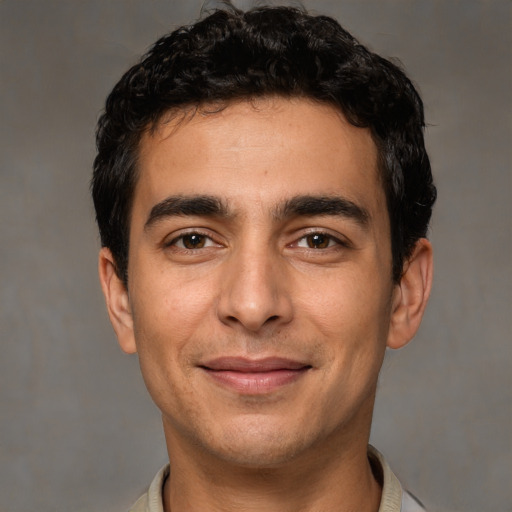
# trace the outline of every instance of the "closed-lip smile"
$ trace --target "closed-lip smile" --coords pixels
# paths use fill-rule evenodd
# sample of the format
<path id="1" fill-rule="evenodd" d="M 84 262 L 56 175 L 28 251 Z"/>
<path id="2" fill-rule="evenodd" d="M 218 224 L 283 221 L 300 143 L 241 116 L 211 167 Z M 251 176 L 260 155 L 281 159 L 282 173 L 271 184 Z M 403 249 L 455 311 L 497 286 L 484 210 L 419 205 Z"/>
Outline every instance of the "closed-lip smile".
<path id="1" fill-rule="evenodd" d="M 306 374 L 313 366 L 303 362 L 281 357 L 267 357 L 259 359 L 253 359 L 242 357 L 229 357 L 220 357 L 206 362 L 198 366 L 204 371 L 218 384 L 241 394 L 250 395 L 268 394 L 296 381 Z"/>

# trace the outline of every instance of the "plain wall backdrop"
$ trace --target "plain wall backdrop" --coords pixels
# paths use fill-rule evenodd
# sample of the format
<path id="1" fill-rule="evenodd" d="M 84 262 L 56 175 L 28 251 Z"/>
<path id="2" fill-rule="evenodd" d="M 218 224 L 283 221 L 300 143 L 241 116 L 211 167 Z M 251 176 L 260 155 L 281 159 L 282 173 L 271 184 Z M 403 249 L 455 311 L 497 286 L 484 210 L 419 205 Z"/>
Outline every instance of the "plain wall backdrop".
<path id="1" fill-rule="evenodd" d="M 135 357 L 120 352 L 105 312 L 96 271 L 98 241 L 89 191 L 95 125 L 109 91 L 121 75 L 157 37 L 199 16 L 201 0 L 0 0 L 0 509 L 7 512 L 123 511 L 142 493 L 166 458 L 159 414 L 144 388 Z M 436 274 L 431 302 L 419 335 L 406 349 L 388 354 L 381 376 L 372 439 L 405 484 L 434 511 L 512 512 L 512 332 L 511 109 L 512 73 L 511 2 L 507 0 L 328 0 L 303 2 L 312 11 L 333 15 L 365 44 L 387 57 L 399 57 L 422 93 L 429 125 L 426 136 L 439 193 L 430 235 L 435 247 Z"/>

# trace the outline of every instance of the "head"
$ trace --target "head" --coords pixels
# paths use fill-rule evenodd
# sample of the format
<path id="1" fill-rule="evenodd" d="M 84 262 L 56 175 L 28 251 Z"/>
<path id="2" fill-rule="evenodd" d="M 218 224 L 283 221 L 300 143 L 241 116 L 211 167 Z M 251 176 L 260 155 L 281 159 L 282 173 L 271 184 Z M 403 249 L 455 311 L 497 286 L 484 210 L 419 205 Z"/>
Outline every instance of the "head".
<path id="1" fill-rule="evenodd" d="M 168 447 L 175 461 L 180 448 L 251 467 L 276 466 L 316 450 L 330 456 L 333 446 L 366 447 L 377 380 L 386 346 L 401 347 L 417 332 L 431 283 L 431 250 L 425 235 L 435 194 L 423 140 L 422 102 L 401 69 L 365 49 L 333 20 L 286 8 L 263 8 L 243 13 L 236 10 L 217 12 L 158 41 L 140 63 L 127 72 L 111 93 L 99 125 L 93 192 L 103 247 L 100 254 L 100 276 L 112 322 L 123 350 L 138 353 L 147 388 L 163 414 Z"/>
<path id="2" fill-rule="evenodd" d="M 188 111 L 215 104 L 219 109 L 236 100 L 278 95 L 287 98 L 305 98 L 333 106 L 341 112 L 352 125 L 369 129 L 377 147 L 380 178 L 387 200 L 393 261 L 392 280 L 398 281 L 417 240 L 426 235 L 436 193 L 423 137 L 424 119 L 422 102 L 411 82 L 399 67 L 368 50 L 334 20 L 325 16 L 313 16 L 292 8 L 262 8 L 244 13 L 235 9 L 217 12 L 193 25 L 181 28 L 157 41 L 148 53 L 121 78 L 108 98 L 105 110 L 98 123 L 97 140 L 98 154 L 95 160 L 92 190 L 102 245 L 111 249 L 118 274 L 127 283 L 129 232 L 133 195 L 137 183 L 139 146 L 143 134 L 154 129 L 164 117 L 179 116 Z"/>

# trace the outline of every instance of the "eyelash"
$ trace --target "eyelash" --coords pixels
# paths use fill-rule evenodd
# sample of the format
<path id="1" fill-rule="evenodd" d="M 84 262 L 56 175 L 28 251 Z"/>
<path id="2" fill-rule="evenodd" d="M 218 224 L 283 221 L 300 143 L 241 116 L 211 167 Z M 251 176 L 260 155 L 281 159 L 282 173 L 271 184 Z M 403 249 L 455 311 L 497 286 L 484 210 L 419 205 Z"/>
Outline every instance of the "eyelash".
<path id="1" fill-rule="evenodd" d="M 341 240 L 331 234 L 324 231 L 312 231 L 295 240 L 289 247 L 298 247 L 313 251 L 317 251 L 331 249 L 334 247 L 339 246 L 347 248 L 350 245 L 345 241 Z M 183 233 L 178 236 L 174 237 L 171 241 L 164 244 L 165 247 L 175 247 L 180 250 L 185 251 L 196 251 L 199 249 L 206 249 L 214 245 L 220 245 L 209 235 L 200 231 L 192 231 L 190 232 Z M 193 236 L 201 237 L 204 242 L 208 243 L 207 247 L 187 247 L 185 246 L 181 247 L 177 244 L 180 242 L 184 245 L 184 240 L 188 237 L 195 237 Z M 302 247 L 298 244 L 305 241 L 309 246 L 307 239 L 310 237 L 320 237 L 320 239 L 325 238 L 327 242 L 327 247 L 314 247 L 310 246 L 306 247 Z"/>
<path id="2" fill-rule="evenodd" d="M 292 246 L 296 246 L 299 247 L 299 243 L 303 241 L 307 241 L 308 237 L 324 237 L 327 241 L 328 245 L 325 247 L 302 247 L 302 248 L 313 251 L 317 251 L 331 249 L 337 246 L 348 248 L 350 246 L 347 242 L 340 239 L 336 237 L 331 234 L 324 231 L 312 231 L 300 237 L 296 242 L 292 242 Z"/>
<path id="3" fill-rule="evenodd" d="M 220 245 L 209 235 L 200 231 L 195 230 L 195 231 L 186 232 L 179 235 L 175 237 L 170 241 L 164 243 L 164 247 L 175 247 L 180 250 L 185 251 L 194 251 L 205 248 L 205 247 L 194 248 L 180 247 L 177 245 L 181 240 L 182 244 L 186 237 L 191 237 L 196 236 L 201 238 L 210 242 L 207 248 L 213 245 Z"/>

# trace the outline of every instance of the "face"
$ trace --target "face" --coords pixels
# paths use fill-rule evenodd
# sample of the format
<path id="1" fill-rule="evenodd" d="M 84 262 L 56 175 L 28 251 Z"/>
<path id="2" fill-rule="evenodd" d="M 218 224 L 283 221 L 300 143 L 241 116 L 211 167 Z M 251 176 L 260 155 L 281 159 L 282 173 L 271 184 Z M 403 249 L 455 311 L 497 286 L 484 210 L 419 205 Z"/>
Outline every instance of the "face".
<path id="1" fill-rule="evenodd" d="M 170 451 L 176 445 L 196 447 L 214 457 L 247 465 L 277 465 L 313 450 L 328 449 L 343 440 L 367 439 L 376 383 L 386 344 L 390 340 L 399 287 L 393 286 L 389 223 L 384 195 L 377 168 L 377 150 L 368 131 L 350 125 L 336 109 L 301 99 L 270 98 L 232 104 L 220 112 L 206 115 L 199 113 L 180 122 L 171 120 L 143 138 L 131 220 L 127 294 L 117 282 L 120 314 L 113 320 L 121 345 L 128 352 L 137 351 L 146 386 L 162 413 Z"/>

